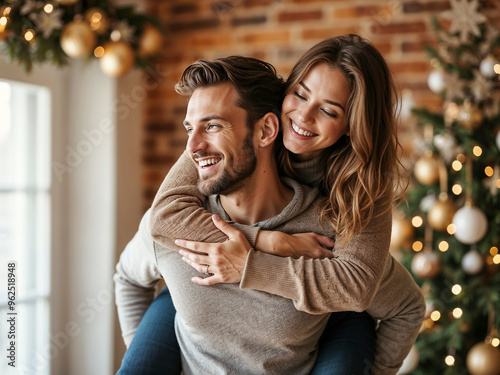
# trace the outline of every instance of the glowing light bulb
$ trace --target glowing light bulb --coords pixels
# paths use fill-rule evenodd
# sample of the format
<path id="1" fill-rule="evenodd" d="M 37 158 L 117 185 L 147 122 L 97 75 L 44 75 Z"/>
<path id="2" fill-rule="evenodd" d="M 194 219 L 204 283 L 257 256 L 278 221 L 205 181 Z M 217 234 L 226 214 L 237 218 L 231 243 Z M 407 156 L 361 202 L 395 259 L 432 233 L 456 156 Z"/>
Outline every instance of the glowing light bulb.
<path id="1" fill-rule="evenodd" d="M 497 265 L 500 264 L 500 254 L 498 254 L 494 256 L 493 259 L 493 263 Z"/>
<path id="2" fill-rule="evenodd" d="M 460 171 L 462 168 L 462 163 L 460 161 L 456 160 L 454 162 L 453 160 L 452 166 L 453 170 L 458 171 Z"/>
<path id="3" fill-rule="evenodd" d="M 458 295 L 462 291 L 462 287 L 460 285 L 456 284 L 451 288 L 451 290 L 454 295 Z"/>
<path id="4" fill-rule="evenodd" d="M 30 41 L 32 41 L 35 35 L 35 34 L 34 30 L 30 29 L 28 29 L 24 35 L 25 40 Z"/>
<path id="5" fill-rule="evenodd" d="M 449 248 L 449 243 L 446 241 L 444 240 L 439 243 L 438 247 L 441 252 L 446 252 Z"/>
<path id="6" fill-rule="evenodd" d="M 43 9 L 44 9 L 45 12 L 49 14 L 53 11 L 54 8 L 52 4 L 48 3 L 50 4 L 46 4 Z"/>
<path id="7" fill-rule="evenodd" d="M 494 66 L 494 70 L 496 74 L 500 74 L 500 64 L 495 64 Z"/>
<path id="8" fill-rule="evenodd" d="M 492 346 L 494 347 L 498 347 L 500 344 L 500 339 L 498 338 L 492 338 L 491 343 Z"/>
<path id="9" fill-rule="evenodd" d="M 481 147 L 477 146 L 476 145 L 473 149 L 473 154 L 477 157 L 481 156 L 482 152 L 482 151 Z"/>
<path id="10" fill-rule="evenodd" d="M 456 195 L 460 195 L 462 193 L 462 189 L 463 190 L 461 185 L 459 184 L 454 184 L 452 188 L 452 192 Z"/>
<path id="11" fill-rule="evenodd" d="M 421 226 L 423 224 L 423 220 L 422 217 L 418 216 L 416 216 L 412 218 L 412 225 L 417 228 Z"/>
<path id="12" fill-rule="evenodd" d="M 446 229 L 448 234 L 453 235 L 455 233 L 456 229 L 454 225 L 455 224 L 449 224 Z"/>
<path id="13" fill-rule="evenodd" d="M 430 316 L 431 319 L 436 322 L 437 321 L 440 319 L 441 315 L 441 313 L 440 312 L 436 310 L 437 311 L 433 311 Z"/>
<path id="14" fill-rule="evenodd" d="M 423 243 L 420 241 L 415 241 L 412 246 L 412 249 L 417 252 L 421 251 L 423 248 Z"/>
<path id="15" fill-rule="evenodd" d="M 492 167 L 488 166 L 487 166 L 484 171 L 486 175 L 486 176 L 490 177 L 493 176 L 494 171 Z"/>
<path id="16" fill-rule="evenodd" d="M 493 257 L 494 256 L 498 254 L 498 248 L 495 246 L 494 246 L 490 248 L 490 253 Z"/>
<path id="17" fill-rule="evenodd" d="M 455 319 L 457 319 L 461 318 L 463 314 L 463 310 L 457 307 L 453 310 L 452 314 Z"/>
<path id="18" fill-rule="evenodd" d="M 445 359 L 445 361 L 446 365 L 451 366 L 449 367 L 454 366 L 455 362 L 455 360 L 454 356 L 450 355 L 447 355 Z"/>
<path id="19" fill-rule="evenodd" d="M 460 163 L 465 163 L 466 159 L 465 155 L 463 154 L 458 154 L 456 158 Z"/>
<path id="20" fill-rule="evenodd" d="M 105 51 L 103 47 L 101 46 L 99 46 L 94 49 L 94 53 L 95 57 L 99 58 L 103 56 Z"/>

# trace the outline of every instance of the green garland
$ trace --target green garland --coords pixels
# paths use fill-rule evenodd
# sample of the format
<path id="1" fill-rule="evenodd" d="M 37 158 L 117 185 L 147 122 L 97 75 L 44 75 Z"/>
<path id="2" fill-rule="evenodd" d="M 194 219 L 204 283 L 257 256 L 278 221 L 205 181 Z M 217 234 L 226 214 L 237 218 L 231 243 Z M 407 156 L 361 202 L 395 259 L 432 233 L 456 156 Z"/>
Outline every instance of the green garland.
<path id="1" fill-rule="evenodd" d="M 113 7 L 107 0 L 83 1 L 60 0 L 55 2 L 48 2 L 33 0 L 8 0 L 0 2 L 0 53 L 7 54 L 11 61 L 20 63 L 29 72 L 35 64 L 48 63 L 61 67 L 67 64 L 70 58 L 66 55 L 61 47 L 60 40 L 64 27 L 78 16 L 83 16 L 90 8 L 99 8 L 108 18 L 107 28 L 101 33 L 96 33 L 97 41 L 96 47 L 101 46 L 110 41 L 111 32 L 121 27 L 126 35 L 122 35 L 136 53 L 138 51 L 141 34 L 147 24 L 153 25 L 164 34 L 162 22 L 158 19 L 149 15 L 137 13 L 132 6 Z M 142 57 L 135 53 L 135 67 L 142 69 L 146 69 L 154 56 Z M 30 42 L 26 37 L 26 32 L 31 30 L 34 34 L 34 38 Z M 45 6 L 50 3 L 52 7 L 48 13 Z M 91 60 L 95 56 L 91 54 L 86 59 Z M 72 1 L 73 5 L 63 5 Z"/>

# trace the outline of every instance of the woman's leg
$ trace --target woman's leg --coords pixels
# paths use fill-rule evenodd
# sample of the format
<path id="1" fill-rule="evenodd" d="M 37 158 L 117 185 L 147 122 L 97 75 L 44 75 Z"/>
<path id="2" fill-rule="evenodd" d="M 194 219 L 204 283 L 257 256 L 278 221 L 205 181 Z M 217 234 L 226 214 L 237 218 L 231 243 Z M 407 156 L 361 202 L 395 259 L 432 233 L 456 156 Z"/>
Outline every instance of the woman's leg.
<path id="1" fill-rule="evenodd" d="M 338 312 L 332 314 L 319 342 L 319 352 L 317 361 L 311 375 L 369 375 L 373 356 L 375 340 L 375 322 L 373 318 L 365 312 L 361 313 L 349 312 Z"/>
<path id="2" fill-rule="evenodd" d="M 121 367 L 116 375 L 148 375 L 181 374 L 181 361 L 180 350 L 174 328 L 174 320 L 176 312 L 168 289 L 165 287 L 162 292 L 158 295 L 149 307 L 145 314 L 123 359 Z"/>

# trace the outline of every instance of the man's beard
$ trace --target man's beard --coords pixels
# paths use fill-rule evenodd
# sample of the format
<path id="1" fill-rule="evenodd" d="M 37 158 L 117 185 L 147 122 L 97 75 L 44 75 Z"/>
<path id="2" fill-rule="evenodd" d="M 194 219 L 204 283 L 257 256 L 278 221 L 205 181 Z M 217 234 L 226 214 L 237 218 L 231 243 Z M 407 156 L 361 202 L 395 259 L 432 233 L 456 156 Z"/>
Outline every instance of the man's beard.
<path id="1" fill-rule="evenodd" d="M 249 133 L 243 142 L 237 156 L 240 161 L 237 167 L 234 166 L 235 158 L 231 159 L 229 164 L 215 180 L 209 181 L 210 177 L 206 180 L 200 179 L 198 182 L 198 188 L 200 192 L 206 196 L 216 194 L 227 195 L 239 190 L 243 186 L 246 179 L 252 175 L 256 167 L 256 156 L 253 147 L 253 139 L 252 132 Z M 232 169 L 232 173 L 228 173 L 228 169 Z"/>

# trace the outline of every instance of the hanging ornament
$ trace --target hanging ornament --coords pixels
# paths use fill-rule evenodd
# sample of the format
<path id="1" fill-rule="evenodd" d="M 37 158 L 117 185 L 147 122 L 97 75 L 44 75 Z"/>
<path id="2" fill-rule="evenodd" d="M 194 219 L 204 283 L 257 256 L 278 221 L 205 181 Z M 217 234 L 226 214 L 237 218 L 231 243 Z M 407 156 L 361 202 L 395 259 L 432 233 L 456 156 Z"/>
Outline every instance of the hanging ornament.
<path id="1" fill-rule="evenodd" d="M 446 75 L 444 71 L 441 69 L 434 69 L 429 74 L 427 82 L 429 87 L 431 91 L 437 94 L 441 93 L 446 87 L 446 78 L 445 80 Z"/>
<path id="2" fill-rule="evenodd" d="M 440 272 L 441 268 L 441 263 L 438 255 L 433 250 L 427 249 L 420 252 L 415 255 L 412 260 L 411 267 L 414 274 L 418 277 L 424 279 L 429 279 L 434 277 Z"/>
<path id="3" fill-rule="evenodd" d="M 473 244 L 478 242 L 483 238 L 487 231 L 488 227 L 488 222 L 485 214 L 478 208 L 472 205 L 472 203 L 466 203 L 466 205 L 458 210 L 455 214 L 452 222 L 455 228 L 455 232 L 454 235 L 457 240 L 464 244 Z"/>
<path id="4" fill-rule="evenodd" d="M 484 14 L 477 11 L 478 5 L 478 0 L 450 0 L 451 10 L 442 13 L 443 18 L 445 18 L 451 21 L 450 32 L 451 34 L 460 33 L 460 40 L 465 44 L 469 39 L 469 34 L 479 37 L 481 34 L 479 24 L 485 23 L 487 19 Z"/>
<path id="5" fill-rule="evenodd" d="M 491 345 L 481 342 L 474 345 L 469 351 L 466 358 L 467 368 L 472 375 L 500 375 L 500 350 Z"/>
<path id="6" fill-rule="evenodd" d="M 161 32 L 155 27 L 150 24 L 146 24 L 141 34 L 139 41 L 139 48 L 138 55 L 142 57 L 146 57 L 155 55 L 159 53 L 161 49 L 163 40 Z"/>
<path id="7" fill-rule="evenodd" d="M 441 160 L 439 164 L 440 195 L 438 199 L 428 212 L 428 224 L 435 230 L 445 232 L 447 228 L 452 222 L 456 209 L 454 202 L 449 198 L 447 193 L 448 183 L 448 174 L 444 162 Z"/>
<path id="8" fill-rule="evenodd" d="M 390 247 L 393 249 L 405 248 L 409 248 L 413 239 L 414 235 L 414 228 L 411 223 L 408 219 L 401 215 L 395 214 L 392 221 L 392 227 Z"/>
<path id="9" fill-rule="evenodd" d="M 426 185 L 431 185 L 436 183 L 439 179 L 439 168 L 440 158 L 431 151 L 429 149 L 421 158 L 416 161 L 414 168 L 414 174 L 416 178 L 421 184 Z"/>
<path id="10" fill-rule="evenodd" d="M 84 19 L 89 23 L 90 27 L 93 31 L 99 35 L 104 34 L 107 30 L 109 25 L 109 21 L 107 16 L 104 10 L 99 8 L 91 8 L 86 11 L 84 15 Z"/>
<path id="11" fill-rule="evenodd" d="M 407 356 L 404 360 L 402 365 L 396 375 L 403 375 L 408 374 L 415 370 L 417 368 L 419 361 L 419 354 L 418 350 L 414 344 Z"/>
<path id="12" fill-rule="evenodd" d="M 481 110 L 474 104 L 469 100 L 465 100 L 463 105 L 461 106 L 460 111 L 457 117 L 457 121 L 462 128 L 469 130 L 474 130 L 480 127 L 483 120 L 483 116 Z"/>
<path id="13" fill-rule="evenodd" d="M 112 41 L 104 45 L 104 55 L 100 59 L 100 66 L 104 73 L 112 77 L 119 77 L 125 74 L 133 67 L 135 60 L 134 51 L 128 43 L 123 41 Z"/>
<path id="14" fill-rule="evenodd" d="M 462 259 L 461 265 L 465 272 L 470 275 L 474 275 L 480 272 L 484 265 L 484 257 L 475 250 L 471 250 L 466 253 Z"/>
<path id="15" fill-rule="evenodd" d="M 63 50 L 69 57 L 77 58 L 87 56 L 93 51 L 96 43 L 96 36 L 85 21 L 75 19 L 75 20 L 67 24 L 64 28 L 61 35 L 60 43 Z"/>
<path id="16" fill-rule="evenodd" d="M 421 201 L 419 207 L 422 212 L 427 213 L 434 204 L 436 203 L 437 199 L 435 194 L 433 190 L 429 190 L 426 195 Z"/>
<path id="17" fill-rule="evenodd" d="M 487 78 L 491 78 L 495 76 L 496 74 L 494 70 L 494 66 L 499 63 L 497 62 L 493 56 L 491 54 L 481 61 L 479 68 L 480 73 L 485 77 Z"/>
<path id="18" fill-rule="evenodd" d="M 462 148 L 457 145 L 456 139 L 450 131 L 446 130 L 444 132 L 435 135 L 433 141 L 434 144 L 445 161 L 448 165 L 454 159 L 457 154 L 463 152 Z"/>
<path id="19" fill-rule="evenodd" d="M 458 104 L 454 102 L 447 102 L 444 106 L 444 115 L 445 125 L 447 126 L 451 126 L 451 125 L 457 118 L 460 110 Z"/>
<path id="20" fill-rule="evenodd" d="M 433 229 L 438 231 L 445 232 L 449 224 L 451 224 L 454 216 L 457 210 L 454 203 L 447 195 L 442 197 L 440 197 L 437 201 L 431 208 L 428 213 L 428 218 L 429 224 Z"/>

